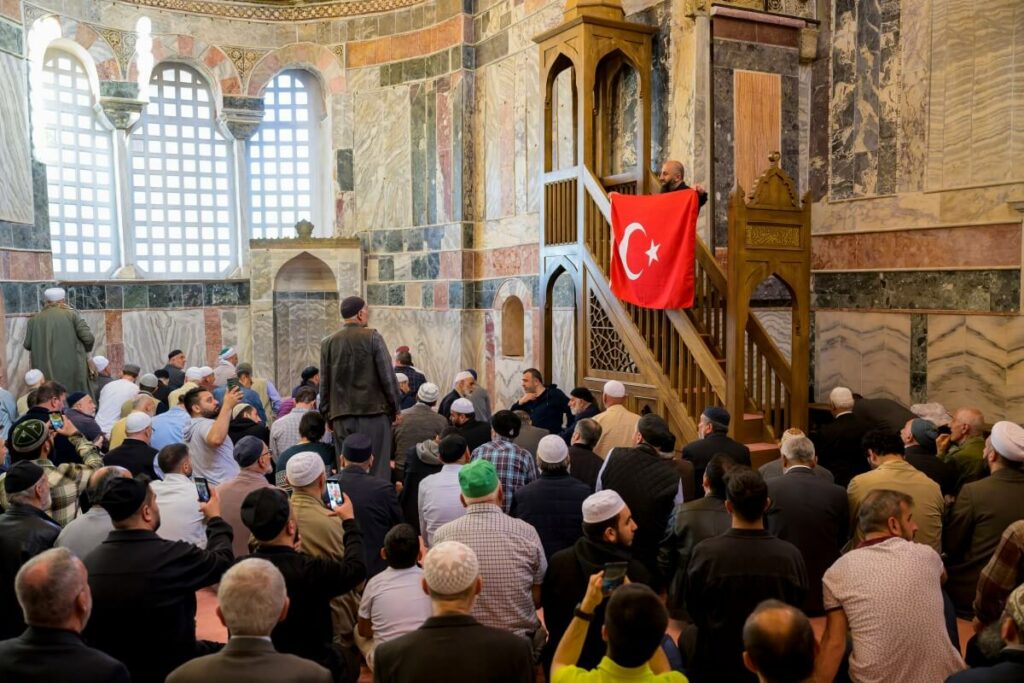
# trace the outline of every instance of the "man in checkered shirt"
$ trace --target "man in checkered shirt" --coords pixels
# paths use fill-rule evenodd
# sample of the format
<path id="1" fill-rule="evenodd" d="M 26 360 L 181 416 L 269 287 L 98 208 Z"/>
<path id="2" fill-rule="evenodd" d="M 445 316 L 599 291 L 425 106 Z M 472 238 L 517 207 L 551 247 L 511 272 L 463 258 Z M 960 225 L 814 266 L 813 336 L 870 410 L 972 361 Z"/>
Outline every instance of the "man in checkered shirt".
<path id="1" fill-rule="evenodd" d="M 86 487 L 93 472 L 103 466 L 102 456 L 94 444 L 85 439 L 71 421 L 65 418 L 62 428 L 55 431 L 48 423 L 33 419 L 23 421 L 12 429 L 8 442 L 12 451 L 12 462 L 30 460 L 44 469 L 49 483 L 52 501 L 50 508 L 42 511 L 63 527 L 70 523 L 77 515 L 79 508 L 79 495 Z M 67 437 L 81 459 L 82 463 L 65 463 L 55 466 L 49 457 L 54 447 L 54 439 L 57 434 Z M 0 507 L 8 508 L 8 503 L 2 485 L 4 475 L 0 475 Z"/>
<path id="2" fill-rule="evenodd" d="M 303 415 L 311 410 L 316 409 L 317 390 L 312 387 L 302 386 L 296 392 L 295 399 L 296 403 L 294 408 L 286 415 L 275 420 L 270 429 L 270 442 L 269 446 L 275 465 L 282 453 L 298 443 L 300 438 L 299 429 L 299 424 Z M 331 433 L 328 428 L 321 439 L 322 443 L 331 443 Z"/>
<path id="3" fill-rule="evenodd" d="M 535 461 L 530 452 L 512 442 L 518 436 L 521 426 L 521 421 L 512 411 L 504 410 L 496 412 L 491 421 L 493 440 L 476 448 L 472 453 L 472 460 L 487 460 L 493 464 L 497 472 L 503 492 L 502 508 L 506 515 L 510 511 L 512 500 L 517 489 L 537 479 L 538 475 Z"/>
<path id="4" fill-rule="evenodd" d="M 468 511 L 465 515 L 442 526 L 434 533 L 433 542 L 435 546 L 446 541 L 457 541 L 471 548 L 477 554 L 483 589 L 472 609 L 471 615 L 484 625 L 513 632 L 532 641 L 535 654 L 539 652 L 546 636 L 535 613 L 540 604 L 540 588 L 548 566 L 539 536 L 534 528 L 526 522 L 507 516 L 501 509 L 503 495 L 497 472 L 491 461 L 478 459 L 462 467 L 459 473 L 461 498 Z"/>

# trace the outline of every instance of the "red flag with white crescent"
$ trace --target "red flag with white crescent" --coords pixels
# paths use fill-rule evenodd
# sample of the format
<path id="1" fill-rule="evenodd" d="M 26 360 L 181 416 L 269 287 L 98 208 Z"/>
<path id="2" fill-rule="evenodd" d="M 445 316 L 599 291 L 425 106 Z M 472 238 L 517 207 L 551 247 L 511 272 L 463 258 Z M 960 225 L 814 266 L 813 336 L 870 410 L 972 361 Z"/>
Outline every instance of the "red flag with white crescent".
<path id="1" fill-rule="evenodd" d="M 657 195 L 629 195 L 613 194 L 611 198 L 612 238 L 611 273 L 611 290 L 621 300 L 652 309 L 692 308 L 694 295 L 694 270 L 696 223 L 700 206 L 698 193 L 691 189 Z"/>

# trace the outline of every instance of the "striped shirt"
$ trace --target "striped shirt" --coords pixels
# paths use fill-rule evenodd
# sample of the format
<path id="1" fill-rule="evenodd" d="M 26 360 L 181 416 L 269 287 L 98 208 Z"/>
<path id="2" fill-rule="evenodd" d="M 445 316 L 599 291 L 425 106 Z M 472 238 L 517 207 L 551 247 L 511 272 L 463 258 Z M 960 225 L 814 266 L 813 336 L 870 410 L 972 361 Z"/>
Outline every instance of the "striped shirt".
<path id="1" fill-rule="evenodd" d="M 509 513 L 515 491 L 519 488 L 534 481 L 538 476 L 536 464 L 533 456 L 525 449 L 502 436 L 496 436 L 495 439 L 476 448 L 472 453 L 472 461 L 481 459 L 490 461 L 495 467 L 503 490 L 503 512 Z"/>

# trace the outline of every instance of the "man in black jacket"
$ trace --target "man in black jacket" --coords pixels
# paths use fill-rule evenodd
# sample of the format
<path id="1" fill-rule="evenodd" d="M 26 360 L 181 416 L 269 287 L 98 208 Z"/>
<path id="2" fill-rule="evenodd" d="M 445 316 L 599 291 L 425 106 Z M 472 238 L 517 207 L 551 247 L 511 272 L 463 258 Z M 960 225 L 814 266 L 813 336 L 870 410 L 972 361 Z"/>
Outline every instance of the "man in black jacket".
<path id="1" fill-rule="evenodd" d="M 466 440 L 471 452 L 491 440 L 491 427 L 490 423 L 478 421 L 475 415 L 475 409 L 471 401 L 466 398 L 458 398 L 451 404 L 451 424 L 459 429 L 459 435 Z"/>
<path id="2" fill-rule="evenodd" d="M 800 551 L 790 543 L 777 539 L 764 529 L 763 516 L 769 504 L 766 484 L 757 472 L 745 467 L 733 469 L 727 478 L 727 508 L 732 516 L 732 528 L 722 535 L 704 540 L 695 547 L 689 566 L 686 587 L 687 609 L 696 627 L 696 645 L 687 671 L 694 682 L 725 681 L 732 683 L 756 682 L 758 678 L 744 668 L 742 657 L 743 647 L 742 632 L 746 617 L 764 600 L 777 599 L 794 606 L 803 604 L 807 588 L 806 570 Z"/>
<path id="3" fill-rule="evenodd" d="M 127 469 L 133 476 L 143 474 L 151 479 L 155 479 L 154 463 L 158 450 L 149 446 L 152 435 L 151 419 L 149 415 L 139 410 L 128 415 L 126 419 L 126 436 L 123 442 L 115 448 L 110 450 L 104 458 L 104 466 L 118 466 Z"/>
<path id="4" fill-rule="evenodd" d="M 522 380 L 523 396 L 511 406 L 510 410 L 523 410 L 529 413 L 533 425 L 539 428 L 546 429 L 549 433 L 560 434 L 564 427 L 564 421 L 573 419 L 569 407 L 569 398 L 554 384 L 545 385 L 540 371 L 534 368 L 529 368 L 523 372 Z"/>
<path id="5" fill-rule="evenodd" d="M 128 670 L 122 663 L 97 650 L 87 647 L 80 636 L 89 618 L 92 602 L 85 565 L 71 552 L 63 547 L 45 551 L 26 562 L 13 582 L 20 606 L 26 617 L 28 628 L 19 637 L 0 642 L 0 681 L 74 681 L 78 683 L 128 683 Z"/>
<path id="6" fill-rule="evenodd" d="M 529 641 L 509 632 L 481 625 L 470 614 L 474 602 L 483 587 L 477 558 L 472 549 L 458 542 L 450 541 L 437 544 L 427 554 L 423 562 L 423 588 L 431 597 L 433 614 L 420 628 L 379 646 L 374 653 L 374 683 L 435 683 L 442 680 L 446 683 L 534 683 L 533 660 Z"/>
<path id="7" fill-rule="evenodd" d="M 687 619 L 685 608 L 685 582 L 691 556 L 696 545 L 706 539 L 725 533 L 731 526 L 731 517 L 725 507 L 726 489 L 726 475 L 736 465 L 727 455 L 715 455 L 704 470 L 703 485 L 704 496 L 675 507 L 669 522 L 667 534 L 659 549 L 658 564 L 661 575 L 667 583 L 668 591 L 667 607 L 674 619 Z"/>
<path id="8" fill-rule="evenodd" d="M 540 478 L 516 490 L 509 514 L 530 523 L 538 531 L 548 561 L 557 552 L 572 545 L 579 538 L 582 521 L 582 504 L 592 491 L 586 484 L 570 476 L 568 469 L 568 449 L 560 436 L 549 434 L 541 439 L 538 445 L 537 461 L 540 472 Z"/>
<path id="9" fill-rule="evenodd" d="M 694 477 L 695 493 L 698 498 L 703 495 L 702 486 L 704 470 L 713 456 L 720 454 L 728 455 L 736 465 L 751 466 L 750 453 L 748 447 L 729 437 L 727 433 L 731 419 L 729 412 L 723 408 L 711 405 L 702 412 L 698 425 L 699 439 L 683 446 L 682 457 L 694 464 Z"/>
<path id="10" fill-rule="evenodd" d="M 276 566 L 284 577 L 290 601 L 288 615 L 273 630 L 271 638 L 277 651 L 303 657 L 319 663 L 331 671 L 335 681 L 355 681 L 359 675 L 358 662 L 348 654 L 348 650 L 332 645 L 333 631 L 330 599 L 350 592 L 366 578 L 362 536 L 354 518 L 352 501 L 348 496 L 332 513 L 340 519 L 343 530 L 344 557 L 314 557 L 296 551 L 300 541 L 298 525 L 287 495 L 279 489 L 263 488 L 250 493 L 242 504 L 241 519 L 260 543 L 251 557 L 267 560 Z"/>
<path id="11" fill-rule="evenodd" d="M 936 444 L 938 435 L 937 427 L 931 422 L 921 418 L 914 418 L 907 421 L 899 433 L 904 444 L 904 459 L 916 469 L 922 472 L 938 484 L 944 496 L 955 496 L 958 473 L 955 465 L 951 462 L 945 462 L 937 456 Z"/>
<path id="12" fill-rule="evenodd" d="M 570 474 L 574 477 L 587 484 L 592 493 L 595 489 L 598 475 L 603 464 L 603 460 L 593 451 L 594 447 L 600 438 L 602 431 L 602 427 L 597 421 L 589 418 L 576 421 L 569 448 Z"/>
<path id="13" fill-rule="evenodd" d="M 835 484 L 846 488 L 854 477 L 870 470 L 870 465 L 861 446 L 861 440 L 870 428 L 870 423 L 854 414 L 854 398 L 852 393 L 847 387 L 836 387 L 830 393 L 829 403 L 835 421 L 824 426 L 813 439 L 819 463 L 833 473 Z"/>
<path id="14" fill-rule="evenodd" d="M 601 411 L 592 392 L 587 387 L 574 387 L 570 392 L 569 407 L 571 415 L 565 427 L 560 434 L 566 444 L 571 445 L 572 438 L 577 424 L 582 420 L 594 417 Z"/>
<path id="15" fill-rule="evenodd" d="M 269 445 L 270 437 L 269 429 L 260 417 L 256 407 L 247 403 L 239 403 L 232 410 L 232 415 L 228 430 L 228 435 L 232 443 L 236 443 L 246 436 L 253 436 Z"/>
<path id="16" fill-rule="evenodd" d="M 585 595 L 590 577 L 605 568 L 606 563 L 627 562 L 627 576 L 633 583 L 648 583 L 650 578 L 645 566 L 633 558 L 630 550 L 637 527 L 627 505 L 615 491 L 603 491 L 587 497 L 582 506 L 583 535 L 573 546 L 558 552 L 552 557 L 542 585 L 541 600 L 549 637 L 542 654 L 542 660 L 545 670 L 549 669 L 556 648 L 573 617 L 575 608 Z M 577 665 L 585 669 L 592 669 L 599 664 L 606 651 L 606 645 L 601 635 L 605 607 L 603 603 L 596 609 Z"/>
<path id="17" fill-rule="evenodd" d="M 7 451 L 13 450 L 11 437 L 17 425 L 32 419 L 39 420 L 46 424 L 50 424 L 49 417 L 51 413 L 63 413 L 67 394 L 64 386 L 54 381 L 48 381 L 28 395 L 31 399 L 34 395 L 34 403 L 30 405 L 28 411 L 21 415 L 11 426 L 8 432 Z M 68 437 L 58 433 L 54 438 L 49 459 L 55 466 L 67 463 L 80 464 L 82 460 L 76 449 L 71 443 Z"/>
<path id="18" fill-rule="evenodd" d="M 94 603 L 92 618 L 84 631 L 87 643 L 123 662 L 128 668 L 133 681 L 163 681 L 167 674 L 185 661 L 214 651 L 213 644 L 197 641 L 195 635 L 196 591 L 216 583 L 233 561 L 231 526 L 220 517 L 220 502 L 216 490 L 210 486 L 211 500 L 198 504 L 207 522 L 207 546 L 205 550 L 188 543 L 164 540 L 155 533 L 160 524 L 160 514 L 155 495 L 144 477 L 132 479 L 118 477 L 107 482 L 98 501 L 110 514 L 114 529 L 105 541 L 85 559 Z"/>
<path id="19" fill-rule="evenodd" d="M 807 596 L 803 605 L 796 605 L 811 617 L 824 614 L 822 587 L 822 578 L 825 572 L 838 558 L 842 547 L 848 539 L 849 515 L 847 493 L 843 488 L 827 482 L 814 474 L 815 456 L 813 443 L 806 437 L 795 437 L 787 440 L 781 447 L 785 474 L 766 483 L 771 504 L 766 515 L 769 530 L 778 538 L 791 543 L 801 551 L 806 565 L 808 584 Z"/>
<path id="20" fill-rule="evenodd" d="M 384 546 L 384 538 L 390 529 L 403 521 L 395 489 L 390 483 L 370 475 L 375 458 L 371 451 L 372 445 L 369 437 L 364 434 L 352 434 L 347 437 L 342 447 L 342 472 L 329 480 L 339 482 L 341 490 L 346 500 L 350 499 L 359 513 L 359 525 L 363 536 L 364 550 L 367 578 L 371 578 L 388 567 L 381 555 L 380 551 Z"/>
<path id="21" fill-rule="evenodd" d="M 658 570 L 657 559 L 659 544 L 663 537 L 674 505 L 682 503 L 682 487 L 678 471 L 671 461 L 662 458 L 656 444 L 661 444 L 670 432 L 664 419 L 652 413 L 642 416 L 637 425 L 636 446 L 632 448 L 615 448 L 607 456 L 597 483 L 597 490 L 611 489 L 619 493 L 629 507 L 638 526 L 633 545 L 633 556 L 645 565 L 652 578 L 651 584 L 657 591 L 666 577 L 661 577 Z"/>
<path id="22" fill-rule="evenodd" d="M 44 469 L 31 461 L 21 461 L 14 464 L 4 479 L 4 487 L 10 506 L 0 517 L 0 639 L 11 638 L 20 634 L 26 628 L 15 595 L 15 576 L 27 560 L 52 547 L 61 529 L 59 525 L 42 511 L 50 506 L 50 488 Z"/>
<path id="23" fill-rule="evenodd" d="M 400 424 L 399 390 L 391 358 L 384 340 L 378 331 L 367 327 L 369 311 L 364 300 L 357 296 L 345 297 L 341 304 L 342 329 L 321 341 L 321 359 L 320 410 L 333 430 L 336 448 L 340 451 L 340 445 L 349 434 L 362 433 L 370 436 L 377 461 L 372 474 L 386 481 L 391 482 L 392 438 L 392 423 Z"/>

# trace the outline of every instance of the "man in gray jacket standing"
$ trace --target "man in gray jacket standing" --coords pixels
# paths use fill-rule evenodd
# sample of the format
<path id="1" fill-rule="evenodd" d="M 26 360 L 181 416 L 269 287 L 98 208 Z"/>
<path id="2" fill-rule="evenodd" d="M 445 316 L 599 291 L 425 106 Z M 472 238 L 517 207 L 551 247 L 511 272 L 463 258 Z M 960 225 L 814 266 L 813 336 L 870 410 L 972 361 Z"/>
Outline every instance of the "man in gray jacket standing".
<path id="1" fill-rule="evenodd" d="M 362 433 L 370 437 L 374 456 L 373 474 L 391 482 L 392 424 L 400 424 L 401 418 L 398 386 L 387 345 L 378 331 L 367 327 L 369 312 L 365 301 L 357 296 L 345 297 L 341 304 L 342 329 L 323 341 L 321 347 L 321 361 L 320 410 L 333 431 L 336 452 L 340 453 L 340 446 L 349 434 Z"/>

